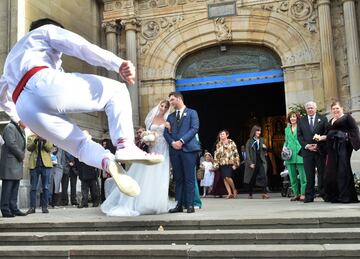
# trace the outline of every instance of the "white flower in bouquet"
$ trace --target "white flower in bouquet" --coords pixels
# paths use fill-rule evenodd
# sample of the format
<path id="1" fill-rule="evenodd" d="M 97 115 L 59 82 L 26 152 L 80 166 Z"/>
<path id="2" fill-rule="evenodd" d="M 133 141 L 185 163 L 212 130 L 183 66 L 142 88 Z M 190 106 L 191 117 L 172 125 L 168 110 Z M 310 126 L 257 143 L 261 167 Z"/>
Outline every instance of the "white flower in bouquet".
<path id="1" fill-rule="evenodd" d="M 320 141 L 321 140 L 321 136 L 319 134 L 315 134 L 313 137 L 314 140 L 316 141 Z"/>
<path id="2" fill-rule="evenodd" d="M 155 142 L 157 137 L 157 133 L 152 131 L 147 130 L 142 133 L 141 138 L 142 142 L 143 142 L 149 145 Z"/>

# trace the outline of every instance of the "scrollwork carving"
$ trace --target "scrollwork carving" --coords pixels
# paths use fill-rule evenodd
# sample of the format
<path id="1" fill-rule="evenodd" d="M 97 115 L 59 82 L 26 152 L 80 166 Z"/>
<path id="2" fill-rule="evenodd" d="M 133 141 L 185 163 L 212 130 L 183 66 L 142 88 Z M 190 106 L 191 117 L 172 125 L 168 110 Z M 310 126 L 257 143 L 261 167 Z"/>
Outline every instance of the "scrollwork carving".
<path id="1" fill-rule="evenodd" d="M 280 1 L 276 3 L 272 3 L 262 4 L 260 7 L 264 10 L 281 13 L 290 17 L 301 24 L 306 28 L 312 33 L 317 32 L 317 23 L 315 18 L 314 5 L 314 0 L 283 0 L 285 1 Z"/>
<path id="2" fill-rule="evenodd" d="M 183 15 L 178 15 L 180 16 L 164 17 L 163 17 L 157 20 L 153 20 L 140 23 L 142 24 L 140 36 L 139 43 L 141 47 L 141 54 L 145 54 L 151 46 L 153 40 L 155 40 L 162 30 L 166 30 L 176 25 L 180 22 L 184 20 Z"/>
<path id="3" fill-rule="evenodd" d="M 116 3 L 115 1 L 115 8 L 117 9 L 121 9 L 122 8 L 122 4 L 121 1 L 117 1 Z"/>
<path id="4" fill-rule="evenodd" d="M 289 4 L 287 1 L 282 3 L 281 4 L 279 8 L 280 11 L 283 12 L 287 12 L 289 9 Z"/>
<path id="5" fill-rule="evenodd" d="M 313 9 L 313 3 L 308 0 L 292 0 L 290 3 L 289 14 L 296 20 L 303 20 L 307 19 L 312 15 Z"/>

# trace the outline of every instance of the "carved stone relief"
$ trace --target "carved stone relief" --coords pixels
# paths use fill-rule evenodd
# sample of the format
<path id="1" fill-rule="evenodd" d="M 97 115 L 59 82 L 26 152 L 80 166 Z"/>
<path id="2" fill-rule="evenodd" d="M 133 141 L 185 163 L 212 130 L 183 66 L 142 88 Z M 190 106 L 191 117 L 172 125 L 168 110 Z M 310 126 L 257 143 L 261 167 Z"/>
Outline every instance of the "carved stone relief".
<path id="1" fill-rule="evenodd" d="M 283 60 L 284 66 L 298 65 L 310 62 L 316 62 L 320 61 L 320 49 L 319 45 L 314 44 L 310 46 L 306 46 L 309 47 L 305 50 L 299 50 L 298 52 L 294 53 L 290 56 L 287 57 Z"/>
<path id="2" fill-rule="evenodd" d="M 180 16 L 167 17 L 163 17 L 156 20 L 145 21 L 141 22 L 141 31 L 139 39 L 140 48 L 142 54 L 145 54 L 148 50 L 151 47 L 152 43 L 162 31 L 165 31 L 169 29 L 174 26 L 177 26 L 180 22 L 184 20 L 183 15 L 178 15 Z"/>
<path id="3" fill-rule="evenodd" d="M 144 38 L 148 40 L 151 40 L 155 38 L 158 34 L 160 30 L 160 27 L 158 23 L 154 21 L 149 21 L 145 23 L 144 26 L 141 27 L 141 33 Z"/>
<path id="4" fill-rule="evenodd" d="M 204 2 L 207 0 L 139 0 L 138 2 L 140 11 L 141 10 L 147 10 L 150 8 L 161 8 L 165 7 L 170 6 L 184 5 L 188 3 L 199 2 Z"/>
<path id="5" fill-rule="evenodd" d="M 133 0 L 123 0 L 119 1 L 113 1 L 104 3 L 104 9 L 105 13 L 107 11 L 117 10 L 121 9 L 130 8 L 134 6 L 133 4 Z"/>
<path id="6" fill-rule="evenodd" d="M 231 40 L 232 38 L 232 33 L 231 31 L 225 22 L 225 18 L 221 17 L 220 18 L 216 18 L 214 21 L 215 27 L 216 37 L 218 41 L 222 41 Z"/>

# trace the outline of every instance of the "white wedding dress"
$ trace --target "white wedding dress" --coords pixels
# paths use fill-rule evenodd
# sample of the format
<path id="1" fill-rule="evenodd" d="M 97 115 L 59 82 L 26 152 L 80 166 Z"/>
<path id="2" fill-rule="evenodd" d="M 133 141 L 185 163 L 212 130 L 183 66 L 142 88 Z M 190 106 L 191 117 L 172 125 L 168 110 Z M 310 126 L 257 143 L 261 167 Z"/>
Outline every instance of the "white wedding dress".
<path id="1" fill-rule="evenodd" d="M 147 214 L 158 214 L 168 212 L 169 208 L 173 207 L 168 198 L 169 178 L 169 148 L 167 143 L 163 136 L 165 125 L 154 125 L 154 124 L 149 127 L 151 131 L 155 131 L 158 135 L 154 144 L 150 148 L 150 152 L 152 152 L 164 155 L 164 160 L 162 163 L 154 165 L 132 164 L 128 171 L 128 175 L 138 182 L 141 189 L 140 195 L 136 197 L 130 197 L 120 192 L 118 188 L 114 184 L 112 177 L 105 181 L 105 191 L 109 194 L 101 206 L 101 211 L 109 216 L 135 216 Z"/>

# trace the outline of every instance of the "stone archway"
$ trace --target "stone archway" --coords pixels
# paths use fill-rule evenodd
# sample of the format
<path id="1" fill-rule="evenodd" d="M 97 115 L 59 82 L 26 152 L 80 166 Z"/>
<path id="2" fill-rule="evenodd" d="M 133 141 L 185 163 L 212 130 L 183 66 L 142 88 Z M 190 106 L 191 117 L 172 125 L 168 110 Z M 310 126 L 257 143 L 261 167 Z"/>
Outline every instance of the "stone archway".
<path id="1" fill-rule="evenodd" d="M 284 72 L 287 105 L 303 102 L 311 97 L 317 100 L 322 107 L 323 99 L 323 88 L 315 86 L 321 85 L 319 48 L 316 37 L 303 26 L 291 18 L 280 13 L 259 9 L 240 9 L 237 16 L 225 18 L 220 25 L 214 20 L 209 20 L 206 14 L 194 16 L 178 16 L 170 26 L 166 26 L 162 29 L 163 17 L 154 22 L 159 25 L 156 37 L 142 45 L 140 38 L 139 72 L 141 80 L 140 92 L 141 100 L 141 109 L 144 113 L 160 99 L 166 97 L 167 93 L 175 89 L 175 70 L 181 59 L 191 52 L 207 47 L 220 44 L 224 42 L 234 44 L 241 43 L 264 46 L 270 48 L 280 57 Z M 142 119 L 146 115 L 141 113 Z"/>

